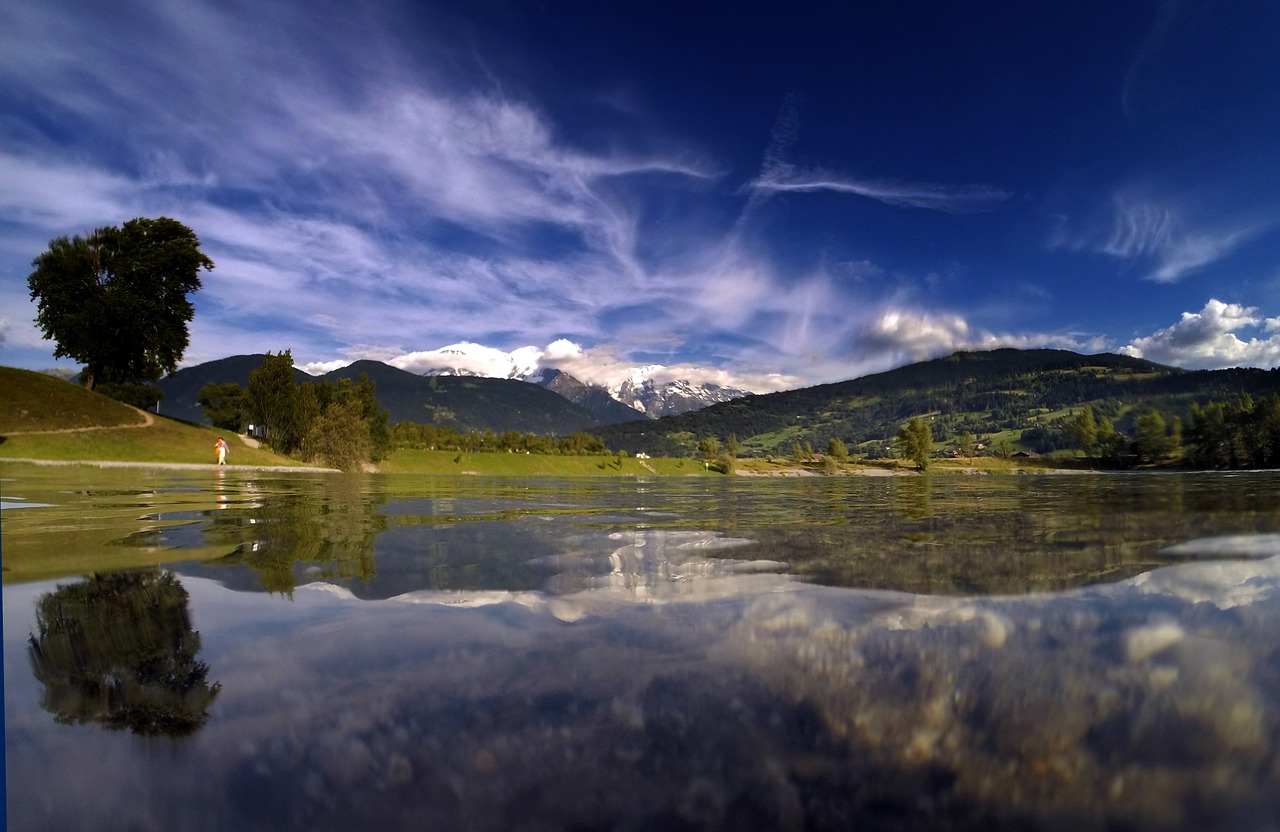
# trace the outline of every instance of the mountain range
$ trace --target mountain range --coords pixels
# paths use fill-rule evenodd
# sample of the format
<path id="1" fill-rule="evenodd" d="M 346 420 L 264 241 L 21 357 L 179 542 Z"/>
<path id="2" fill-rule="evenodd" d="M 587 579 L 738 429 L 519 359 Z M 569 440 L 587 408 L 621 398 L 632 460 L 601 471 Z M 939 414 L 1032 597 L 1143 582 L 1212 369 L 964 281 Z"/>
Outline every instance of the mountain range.
<path id="1" fill-rule="evenodd" d="M 375 361 L 364 360 L 316 377 L 294 369 L 297 382 L 356 380 L 363 373 L 374 382 L 379 403 L 388 411 L 391 424 L 408 421 L 451 427 L 462 432 L 492 430 L 498 433 L 509 431 L 550 435 L 564 435 L 602 425 L 602 420 L 592 412 L 549 389 L 517 380 L 456 376 L 421 376 Z M 264 355 L 238 355 L 181 369 L 157 383 L 164 395 L 160 411 L 166 415 L 198 423 L 208 423 L 198 402 L 198 393 L 206 384 L 231 382 L 247 387 L 250 374 L 263 365 Z M 644 418 L 630 409 L 631 418 Z"/>
<path id="2" fill-rule="evenodd" d="M 1243 369 L 1188 371 L 1122 355 L 1083 355 L 1067 351 L 1001 349 L 987 352 L 963 352 L 848 381 L 764 395 L 748 395 L 652 420 L 614 399 L 606 388 L 588 385 L 557 369 L 530 370 L 529 381 L 449 374 L 421 376 L 375 361 L 360 361 L 316 378 L 295 370 L 297 381 L 355 379 L 362 373 L 373 379 L 380 404 L 390 412 L 390 422 L 429 422 L 463 431 L 486 430 L 559 435 L 590 429 L 612 450 L 686 457 L 703 437 L 737 438 L 746 452 L 785 453 L 797 441 L 821 450 L 832 437 L 866 449 L 884 445 L 910 416 L 926 415 L 938 441 L 967 431 L 979 437 L 1006 430 L 1028 448 L 1037 432 L 1046 433 L 1073 408 L 1086 404 L 1129 434 L 1137 415 L 1151 409 L 1186 420 L 1191 404 L 1228 400 L 1245 393 L 1258 397 L 1280 392 L 1280 370 Z M 266 356 L 246 354 L 178 370 L 161 381 L 163 413 L 196 422 L 205 421 L 196 396 L 205 383 L 230 381 L 244 386 Z M 680 394 L 681 384 L 664 385 L 668 399 Z M 659 410 L 657 398 L 646 406 Z"/>
<path id="3" fill-rule="evenodd" d="M 749 395 L 750 391 L 680 379 L 661 382 L 654 377 L 667 368 L 657 365 L 632 367 L 624 372 L 620 379 L 608 384 L 588 384 L 561 370 L 540 366 L 537 354 L 524 350 L 504 354 L 465 341 L 433 352 L 439 365 L 424 375 L 488 377 L 520 380 L 550 389 L 595 413 L 603 425 L 634 420 L 638 416 L 654 419 L 678 414 Z M 476 372 L 475 367 L 484 367 L 487 373 Z"/>
<path id="4" fill-rule="evenodd" d="M 821 451 L 833 437 L 867 451 L 882 450 L 907 419 L 925 415 L 938 442 L 968 431 L 978 437 L 1006 431 L 1029 450 L 1033 441 L 1058 438 L 1060 421 L 1073 409 L 1089 403 L 1099 417 L 1111 418 L 1116 428 L 1132 436 L 1136 416 L 1149 409 L 1187 420 L 1190 405 L 1229 400 L 1243 394 L 1262 396 L 1280 392 L 1280 369 L 1241 368 L 1209 371 L 1188 371 L 1118 354 L 1081 355 L 1070 351 L 1000 349 L 983 352 L 963 352 L 848 381 L 737 399 L 660 420 L 607 426 L 593 430 L 611 449 L 670 456 L 688 456 L 702 437 L 736 438 L 745 452 L 786 454 L 794 443 L 807 443 Z"/>

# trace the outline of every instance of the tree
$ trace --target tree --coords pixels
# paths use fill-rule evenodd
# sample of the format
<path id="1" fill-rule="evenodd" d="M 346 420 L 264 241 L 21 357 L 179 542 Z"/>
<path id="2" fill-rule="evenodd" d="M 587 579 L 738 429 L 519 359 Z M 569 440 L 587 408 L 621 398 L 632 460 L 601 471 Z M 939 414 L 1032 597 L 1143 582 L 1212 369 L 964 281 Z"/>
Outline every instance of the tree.
<path id="1" fill-rule="evenodd" d="M 698 450 L 704 460 L 709 460 L 716 457 L 719 453 L 719 441 L 714 437 L 706 437 L 698 442 Z"/>
<path id="2" fill-rule="evenodd" d="M 267 353 L 262 367 L 250 374 L 248 389 L 251 415 L 255 423 L 263 425 L 266 441 L 273 449 L 286 454 L 296 449 L 300 443 L 304 434 L 299 389 L 294 375 L 293 362 L 290 349 L 277 354 Z"/>
<path id="3" fill-rule="evenodd" d="M 923 471 L 927 469 L 931 461 L 933 438 L 931 430 L 926 422 L 922 418 L 917 416 L 908 421 L 899 431 L 895 438 L 900 456 L 914 461 L 919 469 Z"/>
<path id="4" fill-rule="evenodd" d="M 1125 455 L 1128 445 L 1128 441 L 1124 434 L 1117 431 L 1112 422 L 1109 418 L 1104 417 L 1098 422 L 1097 433 L 1097 446 L 1100 457 L 1113 465 L 1121 461 Z"/>
<path id="5" fill-rule="evenodd" d="M 111 730 L 128 730 L 140 736 L 187 736 L 197 733 L 208 722 L 208 710 L 220 692 L 220 683 L 208 684 L 209 665 L 197 658 L 201 648 L 200 634 L 192 629 L 188 593 L 172 572 L 128 571 L 93 575 L 40 596 L 35 605 L 37 634 L 28 638 L 28 657 L 36 679 L 44 685 L 42 706 L 62 724 L 97 724 Z"/>
<path id="6" fill-rule="evenodd" d="M 370 458 L 369 432 L 358 401 L 349 400 L 332 404 L 312 422 L 301 446 L 304 457 L 308 459 L 321 459 L 328 465 L 346 471 L 359 470 L 362 464 Z"/>
<path id="7" fill-rule="evenodd" d="M 1166 424 L 1163 418 L 1158 412 L 1151 411 L 1136 417 L 1136 447 L 1139 458 L 1145 462 L 1157 462 L 1169 453 L 1170 443 L 1166 431 Z"/>
<path id="8" fill-rule="evenodd" d="M 741 445 L 735 433 L 730 433 L 726 439 L 724 445 L 724 451 L 729 455 L 736 458 L 739 454 L 741 449 Z"/>
<path id="9" fill-rule="evenodd" d="M 46 337 L 56 342 L 55 356 L 72 358 L 85 364 L 84 386 L 91 390 L 101 380 L 120 383 L 153 382 L 176 368 L 189 342 L 187 326 L 195 314 L 188 295 L 201 287 L 199 271 L 213 269 L 214 263 L 200 251 L 197 235 L 181 223 L 164 216 L 158 219 L 139 218 L 126 222 L 122 228 L 102 227 L 86 236 L 53 238 L 47 250 L 32 261 L 34 270 L 27 279 L 31 298 L 39 303 L 35 321 Z"/>
<path id="10" fill-rule="evenodd" d="M 198 392 L 198 402 L 213 426 L 217 428 L 234 431 L 238 433 L 242 431 L 249 417 L 250 401 L 247 391 L 239 385 L 232 382 L 219 383 L 209 382 Z"/>
<path id="11" fill-rule="evenodd" d="M 1068 432 L 1075 445 L 1087 456 L 1091 456 L 1098 443 L 1098 427 L 1092 407 L 1086 404 L 1068 427 Z"/>
<path id="12" fill-rule="evenodd" d="M 957 442 L 959 451 L 967 460 L 974 456 L 976 445 L 976 441 L 972 433 L 965 431 L 960 436 Z"/>
<path id="13" fill-rule="evenodd" d="M 849 455 L 847 446 L 840 438 L 833 438 L 829 440 L 827 450 L 827 456 L 838 463 L 843 463 L 847 461 Z"/>

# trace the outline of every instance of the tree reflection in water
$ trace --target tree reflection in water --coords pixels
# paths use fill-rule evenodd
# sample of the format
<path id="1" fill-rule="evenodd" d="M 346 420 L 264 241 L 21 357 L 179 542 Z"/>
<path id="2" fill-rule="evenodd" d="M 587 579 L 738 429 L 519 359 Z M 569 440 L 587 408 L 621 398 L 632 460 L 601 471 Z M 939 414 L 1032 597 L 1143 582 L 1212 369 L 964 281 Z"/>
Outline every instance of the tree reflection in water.
<path id="1" fill-rule="evenodd" d="M 373 543 L 388 526 L 388 518 L 379 511 L 387 496 L 369 488 L 366 480 L 358 477 L 343 477 L 321 488 L 264 493 L 260 501 L 243 511 L 210 513 L 210 521 L 204 533 L 206 540 L 218 543 L 233 542 L 239 545 L 230 555 L 210 563 L 221 566 L 246 565 L 254 574 L 263 589 L 290 597 L 304 571 L 311 567 L 306 580 L 356 579 L 366 583 L 376 574 Z"/>
<path id="2" fill-rule="evenodd" d="M 220 691 L 220 683 L 207 683 L 208 665 L 196 658 L 201 646 L 199 633 L 191 628 L 187 592 L 172 572 L 140 571 L 94 575 L 41 596 L 37 603 L 36 617 L 39 635 L 30 635 L 28 653 L 35 677 L 45 686 L 42 706 L 62 724 L 96 723 L 112 730 L 129 730 L 141 736 L 188 736 L 200 730 L 208 720 L 208 709 Z"/>

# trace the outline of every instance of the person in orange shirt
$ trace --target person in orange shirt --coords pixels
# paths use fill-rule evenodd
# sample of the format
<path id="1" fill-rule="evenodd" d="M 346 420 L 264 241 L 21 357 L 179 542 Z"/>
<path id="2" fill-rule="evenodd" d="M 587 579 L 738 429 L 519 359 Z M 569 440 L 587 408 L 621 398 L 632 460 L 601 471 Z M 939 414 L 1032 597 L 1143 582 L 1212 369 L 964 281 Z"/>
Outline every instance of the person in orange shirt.
<path id="1" fill-rule="evenodd" d="M 228 448 L 227 444 L 223 438 L 219 437 L 215 445 L 215 449 L 217 457 L 217 465 L 226 465 L 226 455 Z"/>

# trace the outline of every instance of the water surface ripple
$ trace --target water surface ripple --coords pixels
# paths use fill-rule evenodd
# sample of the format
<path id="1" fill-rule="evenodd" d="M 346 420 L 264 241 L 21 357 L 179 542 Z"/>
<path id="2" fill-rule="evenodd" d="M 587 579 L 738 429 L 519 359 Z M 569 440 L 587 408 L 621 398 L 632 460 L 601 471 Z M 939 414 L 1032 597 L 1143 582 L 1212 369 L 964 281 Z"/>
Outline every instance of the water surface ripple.
<path id="1" fill-rule="evenodd" d="M 5 713 L 9 829 L 433 829 L 1280 829 L 1280 474 L 1200 475 L 567 481 L 28 470 L 5 467 L 3 516 Z"/>

